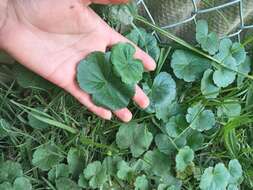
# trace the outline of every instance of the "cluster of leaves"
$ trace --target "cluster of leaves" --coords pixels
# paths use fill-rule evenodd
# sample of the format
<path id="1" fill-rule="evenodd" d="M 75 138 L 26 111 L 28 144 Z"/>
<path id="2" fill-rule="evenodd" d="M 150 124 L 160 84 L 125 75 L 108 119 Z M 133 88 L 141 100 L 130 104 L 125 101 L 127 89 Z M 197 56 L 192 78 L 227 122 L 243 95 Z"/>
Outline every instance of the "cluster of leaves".
<path id="1" fill-rule="evenodd" d="M 137 83 L 141 80 L 144 70 L 143 66 L 141 61 L 133 58 L 135 52 L 135 48 L 131 44 L 127 43 L 120 43 L 113 46 L 110 52 L 105 53 L 101 52 L 94 52 L 90 54 L 83 60 L 82 60 L 78 66 L 77 73 L 77 80 L 79 84 L 80 88 L 92 95 L 93 102 L 100 106 L 108 108 L 112 110 L 117 110 L 128 106 L 130 99 L 134 96 L 135 92 L 135 87 Z"/>
<path id="2" fill-rule="evenodd" d="M 219 163 L 214 166 L 216 167 L 210 167 L 206 169 L 205 170 L 203 175 L 201 176 L 200 187 L 201 190 L 215 190 L 219 189 L 238 190 L 238 186 L 242 183 L 242 168 L 238 160 L 230 160 L 229 164 L 227 169 L 223 163 Z"/>
<path id="3" fill-rule="evenodd" d="M 0 169 L 1 167 L 0 174 L 0 189 L 5 190 L 21 190 L 25 189 L 28 190 L 32 190 L 32 186 L 29 179 L 26 177 L 25 177 L 21 166 L 19 163 L 10 161 L 3 161 L 3 159 L 0 163 Z"/>
<path id="4" fill-rule="evenodd" d="M 210 54 L 217 62 L 201 57 L 190 52 L 185 50 L 176 50 L 173 55 L 171 65 L 175 74 L 177 78 L 182 79 L 187 82 L 193 82 L 200 78 L 203 74 L 201 81 L 201 91 L 204 96 L 209 99 L 211 98 L 215 98 L 218 96 L 221 89 L 228 86 L 234 82 L 237 75 L 237 84 L 239 87 L 242 83 L 245 77 L 250 71 L 250 62 L 249 57 L 246 56 L 246 52 L 244 48 L 241 44 L 237 42 L 233 43 L 229 38 L 225 38 L 220 41 L 217 34 L 213 32 L 209 33 L 208 29 L 208 25 L 206 21 L 202 20 L 197 22 L 196 31 L 196 39 L 202 49 Z"/>

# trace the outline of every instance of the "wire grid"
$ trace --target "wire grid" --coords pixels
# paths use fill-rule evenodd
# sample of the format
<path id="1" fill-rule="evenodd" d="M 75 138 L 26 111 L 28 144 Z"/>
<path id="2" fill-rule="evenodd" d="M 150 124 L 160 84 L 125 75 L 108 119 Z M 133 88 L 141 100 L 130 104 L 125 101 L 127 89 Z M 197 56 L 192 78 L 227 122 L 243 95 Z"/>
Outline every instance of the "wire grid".
<path id="1" fill-rule="evenodd" d="M 237 5 L 239 8 L 239 15 L 240 21 L 239 28 L 234 32 L 228 35 L 228 37 L 237 37 L 238 41 L 242 40 L 241 39 L 241 34 L 244 30 L 249 29 L 253 29 L 253 24 L 247 25 L 246 25 L 244 21 L 243 4 L 243 0 L 229 0 L 231 1 L 214 7 L 203 9 L 199 9 L 196 2 L 200 0 L 191 0 L 193 7 L 194 8 L 192 13 L 191 16 L 181 21 L 179 21 L 175 23 L 162 26 L 158 26 L 164 29 L 171 29 L 184 24 L 190 22 L 194 21 L 196 24 L 196 19 L 197 15 L 211 12 L 226 8 L 228 7 Z M 138 6 L 143 6 L 144 9 L 147 15 L 153 24 L 157 25 L 157 24 L 148 7 L 144 0 L 138 0 L 137 2 Z"/>

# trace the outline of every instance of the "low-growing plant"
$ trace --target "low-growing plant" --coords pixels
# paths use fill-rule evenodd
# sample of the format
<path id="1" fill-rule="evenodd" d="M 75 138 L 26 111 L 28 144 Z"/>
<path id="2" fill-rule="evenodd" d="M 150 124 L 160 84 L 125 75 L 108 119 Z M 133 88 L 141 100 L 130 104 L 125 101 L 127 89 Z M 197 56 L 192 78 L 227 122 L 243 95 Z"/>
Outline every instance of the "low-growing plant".
<path id="1" fill-rule="evenodd" d="M 124 124 L 116 120 L 104 121 L 93 115 L 62 91 L 49 85 L 39 88 L 41 84 L 48 84 L 42 79 L 27 71 L 22 75 L 17 73 L 25 68 L 14 66 L 16 80 L 10 85 L 1 84 L 0 93 L 0 144 L 2 151 L 0 159 L 0 189 L 35 189 L 72 190 L 92 189 L 179 190 L 183 189 L 220 190 L 253 189 L 252 144 L 252 114 L 253 92 L 251 70 L 251 57 L 247 54 L 245 46 L 226 37 L 221 40 L 215 32 L 209 31 L 207 22 L 203 20 L 196 21 L 196 44 L 192 45 L 151 23 L 138 15 L 134 3 L 129 4 L 104 7 L 99 7 L 100 13 L 108 23 L 149 54 L 157 63 L 157 70 L 152 73 L 146 73 L 140 60 L 134 58 L 135 48 L 129 43 L 117 43 L 106 52 L 93 52 L 79 62 L 77 69 L 77 81 L 81 89 L 90 94 L 94 103 L 112 110 L 117 110 L 128 106 L 134 114 L 133 121 Z M 138 83 L 151 100 L 148 109 L 142 110 L 130 102 Z M 161 35 L 179 45 L 163 44 L 156 38 Z M 30 80 L 31 76 L 37 79 Z"/>

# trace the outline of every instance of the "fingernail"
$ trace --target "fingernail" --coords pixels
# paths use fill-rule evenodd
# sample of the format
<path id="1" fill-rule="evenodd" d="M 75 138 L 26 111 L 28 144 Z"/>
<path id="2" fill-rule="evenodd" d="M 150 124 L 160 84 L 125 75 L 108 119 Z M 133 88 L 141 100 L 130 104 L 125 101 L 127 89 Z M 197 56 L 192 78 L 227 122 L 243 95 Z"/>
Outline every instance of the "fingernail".
<path id="1" fill-rule="evenodd" d="M 148 107 L 150 103 L 150 100 L 148 98 L 144 98 L 146 99 L 143 99 L 141 104 L 141 108 L 144 109 Z"/>
<path id="2" fill-rule="evenodd" d="M 132 114 L 130 113 L 126 113 L 128 114 L 124 114 L 122 118 L 121 118 L 123 122 L 127 123 L 131 121 L 132 119 Z"/>
<path id="3" fill-rule="evenodd" d="M 112 113 L 109 111 L 105 111 L 103 114 L 102 118 L 107 120 L 111 120 L 112 116 Z"/>

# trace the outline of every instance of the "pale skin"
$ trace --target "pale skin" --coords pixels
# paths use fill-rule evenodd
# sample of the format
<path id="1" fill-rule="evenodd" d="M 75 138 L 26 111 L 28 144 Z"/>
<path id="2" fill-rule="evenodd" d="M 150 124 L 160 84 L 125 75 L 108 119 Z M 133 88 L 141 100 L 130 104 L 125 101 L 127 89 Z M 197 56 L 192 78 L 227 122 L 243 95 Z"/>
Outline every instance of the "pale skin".
<path id="1" fill-rule="evenodd" d="M 23 65 L 70 93 L 81 103 L 87 107 L 90 111 L 104 119 L 110 120 L 113 113 L 121 120 L 128 123 L 132 118 L 131 112 L 126 108 L 116 111 L 112 111 L 95 105 L 91 100 L 91 96 L 81 90 L 76 83 L 76 67 L 79 61 L 93 51 L 104 51 L 115 43 L 129 41 L 111 28 L 97 15 L 88 7 L 92 3 L 99 3 L 103 4 L 114 3 L 124 3 L 128 0 L 34 0 L 0 0 L 0 49 L 4 49 Z M 151 71 L 155 69 L 155 62 L 147 54 L 137 47 L 135 57 L 142 60 L 144 66 L 147 71 Z M 133 100 L 142 108 L 146 108 L 149 104 L 149 100 L 140 87 L 136 86 L 136 92 Z"/>

